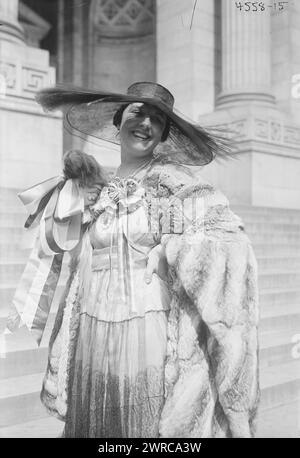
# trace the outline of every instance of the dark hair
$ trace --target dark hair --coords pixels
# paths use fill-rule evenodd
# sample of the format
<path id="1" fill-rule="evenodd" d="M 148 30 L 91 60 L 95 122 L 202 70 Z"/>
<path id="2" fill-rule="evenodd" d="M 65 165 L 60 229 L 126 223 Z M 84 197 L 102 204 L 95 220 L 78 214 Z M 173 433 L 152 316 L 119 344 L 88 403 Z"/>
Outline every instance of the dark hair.
<path id="1" fill-rule="evenodd" d="M 122 116 L 124 111 L 130 104 L 124 104 L 116 111 L 113 117 L 113 125 L 114 125 L 118 128 L 120 125 L 122 120 Z M 166 124 L 164 130 L 162 134 L 161 141 L 162 142 L 166 141 L 168 137 L 170 129 L 170 121 L 168 117 L 166 120 Z"/>
<path id="2" fill-rule="evenodd" d="M 91 187 L 97 184 L 104 186 L 107 182 L 106 175 L 102 168 L 93 156 L 85 153 L 78 150 L 71 150 L 64 153 L 63 157 L 64 167 L 63 172 L 66 179 L 79 179 L 79 184 L 82 186 Z"/>

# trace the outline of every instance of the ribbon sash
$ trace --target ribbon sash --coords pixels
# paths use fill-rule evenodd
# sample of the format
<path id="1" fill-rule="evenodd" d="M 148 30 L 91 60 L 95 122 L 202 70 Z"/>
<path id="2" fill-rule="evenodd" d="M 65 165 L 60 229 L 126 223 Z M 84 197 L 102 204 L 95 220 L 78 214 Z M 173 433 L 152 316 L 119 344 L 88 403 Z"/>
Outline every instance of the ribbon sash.
<path id="1" fill-rule="evenodd" d="M 34 246 L 14 296 L 5 334 L 12 332 L 24 323 L 33 334 L 39 346 L 41 341 L 60 276 L 64 253 L 75 248 L 82 238 L 82 228 L 81 224 L 84 207 L 83 197 L 80 189 L 77 180 L 66 180 L 61 177 L 54 177 L 39 184 L 19 194 L 21 200 L 30 214 L 24 226 L 29 227 L 39 220 L 39 233 Z"/>
<path id="2" fill-rule="evenodd" d="M 61 271 L 63 258 L 63 254 L 57 254 L 40 258 L 37 245 L 32 251 L 22 276 L 12 302 L 13 311 L 18 313 L 19 318 L 17 321 L 15 313 L 13 313 L 8 317 L 7 328 L 11 333 L 18 328 L 21 324 L 25 324 L 29 330 L 34 336 L 39 346 L 41 341 L 46 324 Z"/>

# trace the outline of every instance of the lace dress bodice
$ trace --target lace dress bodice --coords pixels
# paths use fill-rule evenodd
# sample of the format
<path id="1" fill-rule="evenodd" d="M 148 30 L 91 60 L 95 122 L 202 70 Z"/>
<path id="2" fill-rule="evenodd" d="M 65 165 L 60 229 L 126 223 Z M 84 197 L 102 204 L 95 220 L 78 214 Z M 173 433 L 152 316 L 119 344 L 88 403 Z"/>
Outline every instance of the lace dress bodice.
<path id="1" fill-rule="evenodd" d="M 102 288 L 98 295 L 97 301 L 93 300 L 87 302 L 86 309 L 93 308 L 87 313 L 96 314 L 99 319 L 117 321 L 124 320 L 134 316 L 142 316 L 150 310 L 168 310 L 170 299 L 167 283 L 154 272 L 150 284 L 146 283 L 144 277 L 147 264 L 147 257 L 152 248 L 159 244 L 158 235 L 150 230 L 148 206 L 145 197 L 145 190 L 139 182 L 135 181 L 133 191 L 127 195 L 121 193 L 128 181 L 118 179 L 114 180 L 116 187 L 103 187 L 97 206 L 102 211 L 90 230 L 90 240 L 93 247 L 93 261 L 92 265 L 93 275 L 101 276 Z M 95 292 L 91 291 L 92 298 Z"/>

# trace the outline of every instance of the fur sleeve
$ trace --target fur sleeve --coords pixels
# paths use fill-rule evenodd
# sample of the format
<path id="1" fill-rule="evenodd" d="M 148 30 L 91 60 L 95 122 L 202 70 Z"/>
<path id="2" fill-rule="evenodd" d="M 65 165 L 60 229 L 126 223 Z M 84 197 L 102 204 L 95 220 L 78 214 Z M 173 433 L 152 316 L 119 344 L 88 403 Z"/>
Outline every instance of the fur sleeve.
<path id="1" fill-rule="evenodd" d="M 160 241 L 165 247 L 168 264 L 175 273 L 180 286 L 194 304 L 209 331 L 207 346 L 210 359 L 212 383 L 215 384 L 220 402 L 227 418 L 232 437 L 251 437 L 254 433 L 254 420 L 256 413 L 259 395 L 258 374 L 258 344 L 257 335 L 258 313 L 257 268 L 255 257 L 249 240 L 244 232 L 241 220 L 230 211 L 226 198 L 211 187 L 199 186 L 185 186 L 175 197 L 188 203 L 178 217 L 177 208 L 177 220 L 182 219 L 184 225 L 182 234 L 164 234 Z"/>

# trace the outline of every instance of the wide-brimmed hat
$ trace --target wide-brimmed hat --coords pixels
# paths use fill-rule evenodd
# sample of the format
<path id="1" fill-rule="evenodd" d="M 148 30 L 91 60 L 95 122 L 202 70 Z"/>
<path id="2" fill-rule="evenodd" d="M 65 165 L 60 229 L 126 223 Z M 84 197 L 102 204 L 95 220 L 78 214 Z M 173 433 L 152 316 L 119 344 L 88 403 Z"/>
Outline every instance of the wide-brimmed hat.
<path id="1" fill-rule="evenodd" d="M 36 99 L 45 109 L 53 110 L 67 105 L 64 118 L 65 126 L 73 131 L 114 143 L 119 144 L 118 130 L 113 121 L 115 113 L 125 104 L 140 102 L 155 106 L 167 116 L 169 127 L 169 133 L 165 141 L 157 145 L 154 152 L 154 157 L 165 158 L 189 165 L 205 165 L 209 163 L 217 156 L 225 156 L 227 151 L 226 141 L 223 141 L 223 137 L 211 133 L 191 121 L 186 119 L 174 109 L 174 98 L 168 89 L 159 84 L 150 82 L 136 82 L 129 87 L 126 94 L 92 90 L 60 85 L 53 88 L 43 89 L 37 94 Z"/>

